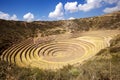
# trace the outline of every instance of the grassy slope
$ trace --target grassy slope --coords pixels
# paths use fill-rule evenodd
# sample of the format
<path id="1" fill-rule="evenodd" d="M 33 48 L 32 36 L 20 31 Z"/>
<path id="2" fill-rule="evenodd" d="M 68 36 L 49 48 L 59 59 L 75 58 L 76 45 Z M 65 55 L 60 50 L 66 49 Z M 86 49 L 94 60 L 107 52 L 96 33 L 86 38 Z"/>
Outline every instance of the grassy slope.
<path id="1" fill-rule="evenodd" d="M 37 36 L 37 33 L 41 32 L 41 33 L 45 34 L 45 32 L 47 29 L 51 29 L 55 27 L 52 26 L 48 26 L 50 25 L 46 23 L 48 22 L 42 22 L 46 24 L 45 25 L 43 24 L 38 24 L 34 22 L 33 23 L 29 23 L 17 21 L 12 21 L 0 20 L 0 53 L 1 55 L 3 51 L 7 48 L 14 44 L 22 41 L 28 38 Z M 55 33 L 55 31 L 53 32 L 51 32 L 51 34 Z"/>
<path id="2" fill-rule="evenodd" d="M 111 46 L 102 50 L 95 56 L 91 59 L 85 62 L 85 64 L 81 65 L 79 65 L 75 67 L 69 65 L 65 67 L 62 69 L 54 71 L 48 70 L 43 70 L 35 68 L 36 69 L 24 68 L 20 68 L 15 65 L 10 65 L 6 63 L 1 61 L 0 64 L 0 80 L 6 80 L 4 79 L 15 80 L 120 80 L 120 61 L 119 63 L 120 59 L 120 35 L 116 37 L 111 41 Z"/>
<path id="3" fill-rule="evenodd" d="M 88 61 L 86 61 L 84 65 L 81 65 L 77 67 L 69 66 L 67 66 L 64 68 L 55 72 L 50 70 L 48 71 L 36 69 L 32 69 L 20 68 L 15 65 L 10 65 L 7 63 L 1 61 L 0 64 L 0 80 L 6 80 L 4 79 L 13 80 L 110 80 L 111 77 L 112 79 L 113 80 L 119 80 L 120 78 L 120 68 L 119 70 L 120 64 L 120 38 L 119 36 L 112 41 L 111 42 L 111 46 L 108 48 L 102 50 L 92 59 Z M 10 21 L 0 20 L 0 44 L 0 53 L 7 48 L 13 44 L 14 44 L 17 42 L 21 41 L 30 37 L 32 37 L 36 36 L 38 29 L 44 35 L 54 34 L 56 33 L 55 31 L 48 33 L 46 33 L 47 30 L 59 27 L 63 30 L 66 31 L 66 25 L 72 32 L 79 31 L 83 31 L 101 29 L 120 29 L 120 12 L 116 13 L 115 13 L 109 16 L 107 15 L 99 17 L 90 18 L 82 19 L 78 19 L 70 21 L 66 21 L 40 22 L 34 22 L 30 23 L 22 22 Z"/>

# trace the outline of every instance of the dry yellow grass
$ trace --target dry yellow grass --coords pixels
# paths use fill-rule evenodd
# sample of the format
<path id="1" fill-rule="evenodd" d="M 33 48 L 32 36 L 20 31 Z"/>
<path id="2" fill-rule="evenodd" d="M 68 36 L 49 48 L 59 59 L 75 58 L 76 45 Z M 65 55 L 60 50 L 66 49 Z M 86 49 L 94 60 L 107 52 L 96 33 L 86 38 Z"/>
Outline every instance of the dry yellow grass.
<path id="1" fill-rule="evenodd" d="M 76 38 L 69 39 L 63 40 L 58 40 L 54 42 L 48 43 L 43 45 L 39 44 L 34 44 L 34 42 L 27 40 L 23 42 L 18 44 L 19 45 L 15 45 L 4 51 L 1 57 L 1 59 L 6 61 L 10 63 L 15 63 L 19 66 L 24 67 L 36 67 L 44 69 L 58 69 L 63 67 L 64 66 L 69 64 L 72 65 L 79 63 L 80 64 L 84 61 L 92 57 L 93 56 L 102 49 L 109 46 L 110 45 L 109 42 L 112 38 L 118 34 L 119 34 L 119 31 L 115 30 L 107 30 L 103 31 L 92 31 L 81 33 L 79 34 L 82 35 Z"/>

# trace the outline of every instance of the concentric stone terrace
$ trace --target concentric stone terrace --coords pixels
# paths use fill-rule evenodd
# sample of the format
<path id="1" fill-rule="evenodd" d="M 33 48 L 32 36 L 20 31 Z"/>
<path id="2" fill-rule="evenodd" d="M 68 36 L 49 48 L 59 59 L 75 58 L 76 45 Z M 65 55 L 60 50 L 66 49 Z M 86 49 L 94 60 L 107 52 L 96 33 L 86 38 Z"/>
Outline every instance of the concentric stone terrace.
<path id="1" fill-rule="evenodd" d="M 10 63 L 14 63 L 18 65 L 18 66 L 25 67 L 35 67 L 45 69 L 57 69 L 61 68 L 66 65 L 70 64 L 72 65 L 83 62 L 83 61 L 88 59 L 95 55 L 98 51 L 104 48 L 109 46 L 109 42 L 113 37 L 119 33 L 119 31 L 114 31 L 115 30 L 111 31 L 95 31 L 83 33 L 79 34 L 82 36 L 75 38 L 69 39 L 57 41 L 52 42 L 48 43 L 40 44 L 42 43 L 36 44 L 33 43 L 33 39 L 29 39 L 25 41 L 18 44 L 12 46 L 3 52 L 1 59 Z"/>

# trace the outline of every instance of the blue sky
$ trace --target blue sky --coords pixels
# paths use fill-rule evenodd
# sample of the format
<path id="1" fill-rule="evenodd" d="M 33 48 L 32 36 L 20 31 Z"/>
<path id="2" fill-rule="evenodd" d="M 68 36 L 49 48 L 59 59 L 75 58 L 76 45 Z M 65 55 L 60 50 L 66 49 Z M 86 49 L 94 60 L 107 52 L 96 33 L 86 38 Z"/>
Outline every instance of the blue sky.
<path id="1" fill-rule="evenodd" d="M 0 19 L 13 20 L 22 20 L 27 21 L 44 20 L 61 20 L 68 19 L 81 18 L 95 16 L 101 15 L 107 13 L 109 13 L 120 10 L 120 0 L 0 0 Z"/>

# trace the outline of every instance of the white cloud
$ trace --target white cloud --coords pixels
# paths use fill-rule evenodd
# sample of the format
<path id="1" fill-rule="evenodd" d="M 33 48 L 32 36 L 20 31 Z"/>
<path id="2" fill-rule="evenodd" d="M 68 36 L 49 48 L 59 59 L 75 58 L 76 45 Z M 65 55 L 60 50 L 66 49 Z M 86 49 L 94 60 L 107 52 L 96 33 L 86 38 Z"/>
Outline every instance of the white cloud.
<path id="1" fill-rule="evenodd" d="M 23 17 L 23 19 L 27 20 L 26 21 L 30 22 L 34 20 L 34 15 L 33 14 L 29 12 L 30 13 L 26 13 Z"/>
<path id="2" fill-rule="evenodd" d="M 69 11 L 71 13 L 79 11 L 83 11 L 86 12 L 91 10 L 97 8 L 101 7 L 101 4 L 102 0 L 86 0 L 86 3 L 82 4 L 78 4 L 78 2 L 74 1 L 76 2 L 67 2 L 64 7 L 66 11 Z"/>
<path id="3" fill-rule="evenodd" d="M 79 4 L 78 6 L 79 10 L 84 11 L 86 12 L 96 8 L 99 8 L 101 6 L 100 2 L 101 4 L 101 0 L 86 0 L 87 3 L 83 4 Z"/>
<path id="4" fill-rule="evenodd" d="M 11 20 L 18 20 L 17 16 L 15 14 L 12 16 L 11 16 L 8 14 L 0 11 L 0 19 Z"/>
<path id="5" fill-rule="evenodd" d="M 12 15 L 14 16 L 11 16 L 10 20 L 18 20 L 17 16 L 14 14 Z"/>
<path id="6" fill-rule="evenodd" d="M 118 2 L 120 2 L 119 0 L 86 0 L 87 3 L 83 4 L 84 5 L 80 4 L 78 5 L 79 9 L 79 10 L 86 11 L 84 12 L 89 11 L 93 9 L 98 8 L 104 5 L 101 3 L 104 2 L 106 4 L 115 4 L 113 3 L 117 4 L 117 6 L 110 8 L 105 8 L 104 12 L 108 13 L 111 12 L 115 11 L 120 10 L 120 8 L 119 10 L 120 6 Z"/>
<path id="7" fill-rule="evenodd" d="M 76 1 L 74 2 L 67 2 L 64 7 L 66 11 L 69 11 L 71 13 L 79 11 L 78 10 L 77 4 L 78 4 Z"/>
<path id="8" fill-rule="evenodd" d="M 51 18 L 58 18 L 56 19 L 62 18 L 64 13 L 63 12 L 63 5 L 60 1 L 56 6 L 55 10 L 52 12 L 50 12 L 48 17 Z"/>
<path id="9" fill-rule="evenodd" d="M 67 2 L 64 7 L 66 11 L 69 11 L 71 13 L 79 11 L 84 11 L 85 12 L 89 11 L 93 9 L 99 8 L 104 5 L 101 3 L 104 2 L 106 4 L 113 4 L 118 2 L 120 0 L 84 0 L 87 2 L 83 4 L 78 4 L 78 2 L 74 1 L 76 2 Z M 115 9 L 116 9 L 116 8 L 115 7 Z"/>
<path id="10" fill-rule="evenodd" d="M 120 10 L 120 0 L 85 0 L 85 3 L 83 4 L 79 4 L 77 1 L 73 2 L 69 2 L 65 3 L 64 8 L 64 10 L 63 9 L 63 4 L 61 2 L 58 4 L 56 6 L 55 10 L 52 12 L 50 12 L 48 17 L 50 18 L 57 19 L 64 19 L 63 15 L 64 17 L 64 12 L 62 11 L 65 11 L 72 13 L 76 12 L 81 11 L 87 12 L 97 8 L 103 7 L 103 8 L 108 5 L 114 5 L 112 4 L 116 5 L 115 4 L 117 5 L 113 7 L 108 7 L 104 9 L 105 14 L 106 13 L 110 13 L 111 12 Z M 72 19 L 72 17 L 69 18 Z"/>
<path id="11" fill-rule="evenodd" d="M 120 0 L 102 0 L 105 2 L 111 4 L 118 2 Z"/>
<path id="12" fill-rule="evenodd" d="M 34 20 L 37 21 L 41 21 L 41 19 L 36 19 L 38 20 Z"/>
<path id="13" fill-rule="evenodd" d="M 70 17 L 69 20 L 71 20 L 76 19 L 74 17 Z"/>
<path id="14" fill-rule="evenodd" d="M 103 12 L 108 13 L 109 13 L 120 10 L 120 1 L 119 1 L 116 6 L 112 7 L 108 7 L 103 10 Z"/>
<path id="15" fill-rule="evenodd" d="M 6 13 L 0 11 L 0 19 L 10 20 L 9 19 L 10 15 Z"/>

